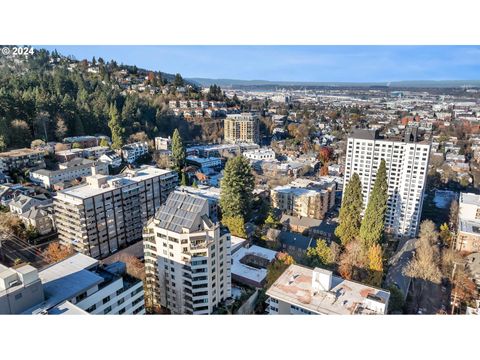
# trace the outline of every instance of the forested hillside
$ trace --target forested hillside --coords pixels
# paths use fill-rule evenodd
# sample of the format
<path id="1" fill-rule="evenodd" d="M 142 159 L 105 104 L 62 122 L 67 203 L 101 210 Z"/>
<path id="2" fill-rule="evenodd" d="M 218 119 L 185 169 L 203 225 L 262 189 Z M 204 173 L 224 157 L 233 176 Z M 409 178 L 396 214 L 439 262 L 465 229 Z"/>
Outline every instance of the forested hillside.
<path id="1" fill-rule="evenodd" d="M 123 141 L 136 132 L 143 131 L 150 137 L 170 135 L 177 127 L 187 141 L 201 137 L 201 126 L 188 123 L 181 117 L 172 116 L 167 113 L 168 100 L 186 98 L 201 99 L 201 94 L 197 86 L 185 82 L 179 74 L 175 76 L 167 74 L 139 69 L 135 66 L 118 65 L 115 61 L 105 62 L 100 58 L 79 61 L 40 49 L 28 59 L 20 58 L 0 58 L 0 150 L 29 146 L 32 140 L 58 141 L 67 136 L 103 134 L 110 136 L 113 121 Z M 134 86 L 140 86 L 147 91 L 131 91 Z M 182 95 L 176 90 L 182 88 Z M 111 116 L 117 117 L 112 121 Z"/>

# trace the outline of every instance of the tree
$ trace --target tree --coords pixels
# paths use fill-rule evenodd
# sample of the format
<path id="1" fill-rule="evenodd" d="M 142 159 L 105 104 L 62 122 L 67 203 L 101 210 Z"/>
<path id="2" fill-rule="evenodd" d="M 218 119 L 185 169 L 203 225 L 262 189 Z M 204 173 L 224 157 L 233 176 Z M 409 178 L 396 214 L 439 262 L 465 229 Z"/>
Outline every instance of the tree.
<path id="1" fill-rule="evenodd" d="M 276 256 L 275 260 L 268 265 L 267 270 L 267 274 L 265 288 L 269 288 L 283 273 L 290 265 L 295 264 L 294 258 L 287 253 L 283 252 L 279 252 Z"/>
<path id="2" fill-rule="evenodd" d="M 322 162 L 323 164 L 328 163 L 331 159 L 333 152 L 332 148 L 324 146 L 325 147 L 321 147 L 319 151 L 319 158 Z"/>
<path id="3" fill-rule="evenodd" d="M 80 144 L 81 143 L 75 142 L 72 144 L 72 148 L 75 149 L 81 149 L 82 147 L 82 145 Z"/>
<path id="4" fill-rule="evenodd" d="M 22 147 L 30 145 L 32 138 L 31 132 L 29 126 L 27 122 L 23 120 L 12 120 L 10 127 L 10 144 L 14 144 L 17 147 Z"/>
<path id="5" fill-rule="evenodd" d="M 173 166 L 174 170 L 180 173 L 184 168 L 186 164 L 186 154 L 184 145 L 178 129 L 175 129 L 173 133 L 172 140 L 172 150 Z"/>
<path id="6" fill-rule="evenodd" d="M 44 141 L 40 139 L 37 139 L 32 141 L 30 147 L 33 149 L 40 147 L 45 146 L 45 142 Z"/>
<path id="7" fill-rule="evenodd" d="M 233 216 L 231 217 L 225 216 L 222 217 L 222 222 L 229 230 L 232 235 L 243 238 L 246 238 L 247 236 L 245 228 L 244 218 L 240 216 Z"/>
<path id="8" fill-rule="evenodd" d="M 0 152 L 1 152 L 7 149 L 8 145 L 8 133 L 9 129 L 8 128 L 7 121 L 4 117 L 0 117 Z"/>
<path id="9" fill-rule="evenodd" d="M 419 238 L 424 239 L 430 243 L 432 245 L 436 244 L 437 240 L 438 240 L 439 234 L 436 230 L 436 227 L 433 221 L 429 220 L 425 220 L 420 224 Z"/>
<path id="10" fill-rule="evenodd" d="M 188 179 L 186 173 L 182 171 L 181 174 L 181 178 L 180 185 L 183 186 L 188 186 Z"/>
<path id="11" fill-rule="evenodd" d="M 11 213 L 2 213 L 0 217 L 0 241 L 7 240 L 10 236 L 12 234 L 18 237 L 23 238 L 25 237 L 25 230 L 22 222 L 19 217 Z"/>
<path id="12" fill-rule="evenodd" d="M 325 240 L 317 240 L 316 248 L 309 247 L 307 250 L 307 260 L 310 267 L 330 267 L 334 262 L 334 255 L 331 249 L 327 244 Z"/>
<path id="13" fill-rule="evenodd" d="M 231 217 L 239 217 L 246 219 L 250 211 L 253 197 L 254 179 L 248 159 L 242 156 L 238 156 L 228 160 L 225 167 L 223 179 L 221 181 L 221 192 L 220 205 L 222 213 L 222 216 Z"/>
<path id="14" fill-rule="evenodd" d="M 441 273 L 439 267 L 439 257 L 437 249 L 432 244 L 428 236 L 424 236 L 417 240 L 418 244 L 414 256 L 407 265 L 403 272 L 407 276 L 411 277 L 413 290 L 417 301 L 417 305 L 423 293 L 426 284 L 428 281 L 439 285 L 441 278 Z M 418 282 L 420 286 L 418 287 Z"/>
<path id="15" fill-rule="evenodd" d="M 145 280 L 145 265 L 138 258 L 133 255 L 125 253 L 121 253 L 113 256 L 111 261 L 115 262 L 119 261 L 125 263 L 126 269 L 127 274 L 133 277 L 143 281 Z"/>
<path id="16" fill-rule="evenodd" d="M 451 245 L 452 235 L 452 234 L 447 223 L 443 223 L 440 227 L 440 231 L 439 236 L 443 243 L 449 246 Z"/>
<path id="17" fill-rule="evenodd" d="M 50 243 L 46 250 L 43 253 L 45 261 L 50 264 L 58 262 L 68 257 L 73 254 L 73 250 L 70 246 L 66 246 L 62 245 L 58 242 L 52 242 L 54 243 Z"/>
<path id="18" fill-rule="evenodd" d="M 457 200 L 456 199 L 451 202 L 449 214 L 449 222 L 452 227 L 452 228 L 454 231 L 457 227 L 458 217 L 459 209 L 459 205 Z"/>
<path id="19" fill-rule="evenodd" d="M 109 143 L 107 139 L 103 138 L 102 138 L 99 143 L 99 146 L 105 147 L 109 147 Z"/>
<path id="20" fill-rule="evenodd" d="M 175 76 L 175 77 L 173 82 L 174 86 L 179 87 L 183 87 L 184 85 L 184 81 L 182 77 L 178 72 Z"/>
<path id="21" fill-rule="evenodd" d="M 381 285 L 383 274 L 383 268 L 382 249 L 379 244 L 373 244 L 368 250 L 367 256 L 368 258 L 368 265 L 369 273 L 368 282 L 370 285 L 379 287 Z"/>
<path id="22" fill-rule="evenodd" d="M 280 224 L 274 213 L 270 207 L 267 216 L 264 222 L 265 225 L 270 228 L 277 228 Z"/>
<path id="23" fill-rule="evenodd" d="M 110 121 L 109 119 L 108 125 L 111 131 L 112 149 L 120 149 L 123 145 L 123 137 L 124 129 L 120 125 L 119 113 L 116 104 L 111 104 L 109 111 Z"/>
<path id="24" fill-rule="evenodd" d="M 361 183 L 360 179 L 357 173 L 353 173 L 351 180 L 346 184 L 344 197 L 343 198 L 339 215 L 339 224 L 335 230 L 335 235 L 340 238 L 341 242 L 344 246 L 357 237 L 359 233 L 361 222 L 361 213 L 363 205 L 363 201 Z"/>
<path id="25" fill-rule="evenodd" d="M 390 295 L 388 307 L 388 311 L 390 314 L 395 313 L 401 313 L 403 312 L 404 302 L 404 295 L 400 289 L 395 286 L 390 286 L 388 290 L 390 291 Z"/>
<path id="26" fill-rule="evenodd" d="M 149 142 L 149 139 L 147 135 L 144 131 L 142 131 L 133 134 L 129 136 L 129 142 Z"/>
<path id="27" fill-rule="evenodd" d="M 324 163 L 320 169 L 320 176 L 328 176 L 329 171 L 328 167 L 328 163 Z"/>
<path id="28" fill-rule="evenodd" d="M 376 174 L 376 177 L 372 191 L 370 194 L 368 204 L 363 218 L 361 224 L 359 235 L 366 249 L 370 248 L 371 246 L 380 242 L 383 236 L 385 215 L 387 207 L 388 193 L 388 185 L 385 160 L 382 159 Z"/>
<path id="29" fill-rule="evenodd" d="M 348 279 L 346 280 L 364 281 L 369 273 L 365 269 L 365 265 L 368 261 L 366 258 L 365 250 L 359 240 L 354 240 L 350 241 L 346 244 L 345 249 L 341 255 L 340 259 L 339 268 L 339 272 L 343 278 Z"/>

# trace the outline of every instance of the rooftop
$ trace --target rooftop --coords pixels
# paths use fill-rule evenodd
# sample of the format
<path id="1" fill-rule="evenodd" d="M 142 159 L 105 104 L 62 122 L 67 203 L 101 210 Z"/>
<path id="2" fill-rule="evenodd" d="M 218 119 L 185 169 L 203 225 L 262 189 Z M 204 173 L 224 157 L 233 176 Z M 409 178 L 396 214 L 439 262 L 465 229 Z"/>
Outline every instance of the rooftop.
<path id="1" fill-rule="evenodd" d="M 26 311 L 25 313 L 35 313 L 42 309 L 50 309 L 67 300 L 71 299 L 94 286 L 102 283 L 105 279 L 94 272 L 90 270 L 98 265 L 98 261 L 88 256 L 78 253 L 68 258 L 51 265 L 38 272 L 43 285 L 45 296 L 45 301 Z"/>
<path id="2" fill-rule="evenodd" d="M 72 187 L 58 192 L 56 197 L 64 199 L 67 197 L 71 197 L 79 199 L 89 198 L 103 193 L 111 191 L 118 186 L 121 187 L 144 181 L 159 176 L 169 174 L 174 174 L 176 173 L 170 170 L 161 169 L 151 166 L 144 166 L 144 167 L 132 170 L 128 170 L 121 174 L 117 175 L 95 175 L 87 177 L 87 183 Z"/>
<path id="3" fill-rule="evenodd" d="M 263 282 L 267 275 L 267 267 L 262 265 L 267 265 L 275 259 L 277 253 L 278 252 L 254 245 L 249 248 L 242 247 L 232 254 L 232 264 L 231 271 L 232 275 L 251 282 L 251 283 L 260 285 Z M 245 260 L 250 256 L 250 261 Z M 253 260 L 257 257 L 258 261 Z"/>
<path id="4" fill-rule="evenodd" d="M 15 149 L 5 152 L 1 152 L 0 154 L 0 158 L 4 158 L 25 156 L 37 154 L 44 154 L 44 151 L 40 150 L 35 150 L 27 148 L 24 148 L 20 149 Z"/>
<path id="5" fill-rule="evenodd" d="M 204 215 L 206 214 L 202 214 L 202 209 L 208 209 L 208 206 L 205 206 L 208 200 L 196 195 L 178 191 L 175 191 L 168 196 L 166 203 L 162 205 L 155 215 L 155 219 L 158 220 L 158 226 L 161 228 L 178 233 L 182 233 L 184 229 L 193 230 L 193 227 L 198 216 Z"/>
<path id="6" fill-rule="evenodd" d="M 297 265 L 290 265 L 287 269 L 267 291 L 267 295 L 279 300 L 301 307 L 315 313 L 322 314 L 336 314 L 340 315 L 355 314 L 374 314 L 383 313 L 374 309 L 368 304 L 372 301 L 378 303 L 380 307 L 387 305 L 389 299 L 390 293 L 387 291 L 344 279 L 338 276 L 331 275 L 331 272 L 316 268 L 312 269 Z M 331 276 L 331 285 L 330 290 L 313 289 L 312 283 L 314 271 L 323 272 L 321 276 Z"/>

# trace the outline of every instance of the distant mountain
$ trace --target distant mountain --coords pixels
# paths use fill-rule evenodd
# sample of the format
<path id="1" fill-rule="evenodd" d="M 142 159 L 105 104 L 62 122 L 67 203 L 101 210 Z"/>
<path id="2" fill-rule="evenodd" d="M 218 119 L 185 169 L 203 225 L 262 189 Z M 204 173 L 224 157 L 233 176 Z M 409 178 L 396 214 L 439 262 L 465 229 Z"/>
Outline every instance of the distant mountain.
<path id="1" fill-rule="evenodd" d="M 308 82 L 286 81 L 251 80 L 225 79 L 194 78 L 189 78 L 188 80 L 203 87 L 207 87 L 214 84 L 218 85 L 224 88 L 257 86 L 256 87 L 292 86 L 317 87 L 361 87 L 382 86 L 386 86 L 404 88 L 408 87 L 427 88 L 435 88 L 470 87 L 480 87 L 480 80 L 418 80 L 404 81 L 382 82 Z"/>

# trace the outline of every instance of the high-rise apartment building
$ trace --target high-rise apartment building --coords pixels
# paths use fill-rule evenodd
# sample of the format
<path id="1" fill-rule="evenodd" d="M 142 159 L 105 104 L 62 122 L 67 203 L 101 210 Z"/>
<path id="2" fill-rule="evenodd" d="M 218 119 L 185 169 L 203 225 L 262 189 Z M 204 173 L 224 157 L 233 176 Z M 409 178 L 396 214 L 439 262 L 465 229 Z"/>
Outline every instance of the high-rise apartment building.
<path id="1" fill-rule="evenodd" d="M 250 113 L 243 113 L 239 114 L 229 114 L 224 121 L 224 138 L 225 142 L 230 143 L 259 143 L 260 138 L 259 131 L 259 119 L 257 115 Z"/>
<path id="2" fill-rule="evenodd" d="M 158 211 L 145 228 L 144 237 L 144 246 L 146 281 L 146 286 L 154 295 L 154 302 L 168 309 L 174 314 L 211 314 L 219 304 L 231 295 L 231 244 L 230 233 L 217 222 L 213 221 L 210 211 L 210 206 L 207 198 L 183 191 L 174 191 L 168 198 L 166 202 Z"/>
<path id="3" fill-rule="evenodd" d="M 138 169 L 130 169 L 119 175 L 113 176 L 95 174 L 86 178 L 86 183 L 73 187 L 58 192 L 54 199 L 54 218 L 61 242 L 66 245 L 72 245 L 75 251 L 100 259 L 104 258 L 122 248 L 142 239 L 142 230 L 148 219 L 153 216 L 177 185 L 178 181 L 177 173 L 173 171 L 160 169 L 150 166 L 145 166 Z"/>
<path id="4" fill-rule="evenodd" d="M 344 279 L 342 277 L 333 275 L 332 271 L 321 268 L 309 268 L 293 264 L 289 266 L 267 291 L 268 313 L 272 315 L 280 314 L 323 315 L 382 315 L 387 313 L 390 292 L 379 288 L 372 287 L 368 285 Z"/>
<path id="5" fill-rule="evenodd" d="M 344 188 L 355 172 L 359 175 L 362 185 L 363 202 L 365 210 L 375 181 L 377 170 L 382 159 L 386 161 L 388 184 L 388 204 L 385 220 L 385 230 L 399 237 L 414 237 L 417 233 L 421 215 L 429 161 L 430 145 L 427 141 L 418 141 L 416 136 L 415 129 L 407 129 L 404 138 L 382 138 L 377 130 L 356 129 L 348 139 L 346 155 L 344 182 Z"/>
<path id="6" fill-rule="evenodd" d="M 49 314 L 53 315 L 90 314 L 145 314 L 143 283 L 142 281 L 129 275 L 126 270 L 126 264 L 122 262 L 115 262 L 109 265 L 101 265 L 98 260 L 82 254 L 75 254 L 61 261 L 51 265 L 39 271 L 30 265 L 25 265 L 15 268 L 7 268 L 0 264 L 0 314 Z"/>

